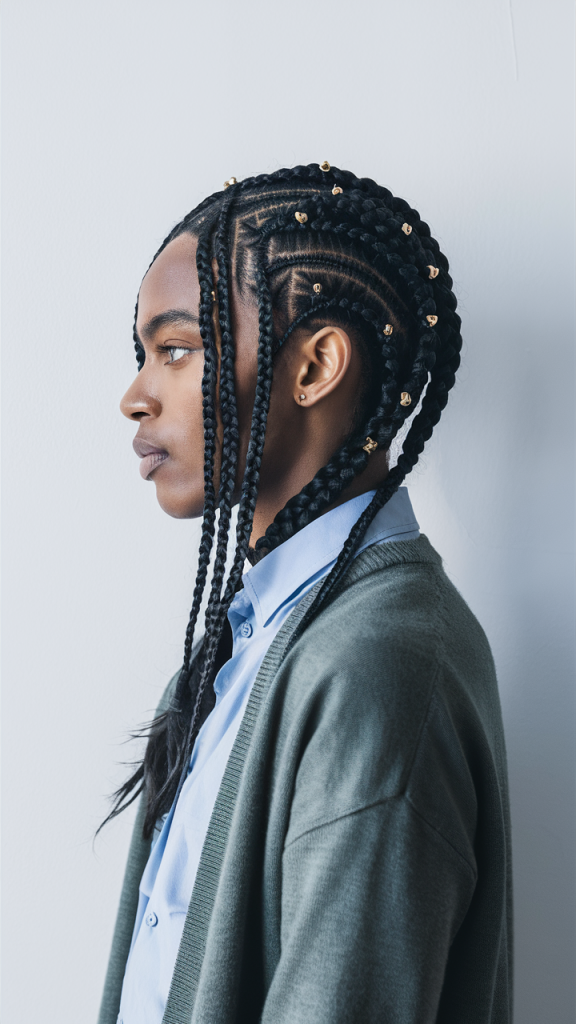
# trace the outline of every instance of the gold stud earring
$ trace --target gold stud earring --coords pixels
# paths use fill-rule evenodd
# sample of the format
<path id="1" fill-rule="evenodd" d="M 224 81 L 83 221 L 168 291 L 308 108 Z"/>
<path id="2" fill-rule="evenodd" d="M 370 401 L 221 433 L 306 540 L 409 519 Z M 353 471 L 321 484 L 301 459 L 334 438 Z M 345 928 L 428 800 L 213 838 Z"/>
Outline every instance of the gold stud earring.
<path id="1" fill-rule="evenodd" d="M 320 170 L 324 172 L 326 172 L 330 171 L 331 167 L 331 166 L 329 162 L 325 160 L 319 166 Z"/>
<path id="2" fill-rule="evenodd" d="M 295 212 L 295 217 L 299 223 L 303 224 L 307 222 L 308 218 L 307 214 L 302 212 Z"/>
<path id="3" fill-rule="evenodd" d="M 407 392 L 401 392 L 401 399 L 400 404 L 406 407 L 411 405 L 412 400 L 410 394 Z"/>
<path id="4" fill-rule="evenodd" d="M 430 327 L 434 327 L 437 324 L 438 320 L 438 316 L 434 315 L 427 315 L 426 318 L 427 322 Z"/>
<path id="5" fill-rule="evenodd" d="M 412 227 L 406 221 L 402 226 L 402 230 L 408 237 L 412 232 Z"/>
<path id="6" fill-rule="evenodd" d="M 335 195 L 341 194 L 343 193 L 343 189 L 342 188 L 338 186 L 334 186 L 332 190 L 332 194 Z"/>
<path id="7" fill-rule="evenodd" d="M 225 189 L 237 183 L 237 181 L 236 177 L 232 176 L 231 178 L 224 182 L 224 189 Z"/>
<path id="8" fill-rule="evenodd" d="M 387 336 L 390 336 L 393 332 L 393 326 L 387 323 L 383 329 L 383 334 Z"/>
<path id="9" fill-rule="evenodd" d="M 378 448 L 378 442 L 374 441 L 371 437 L 367 437 L 366 440 L 367 443 L 363 446 L 363 450 L 370 454 Z"/>
<path id="10" fill-rule="evenodd" d="M 438 276 L 439 272 L 439 268 L 436 267 L 432 265 L 428 265 L 427 268 L 429 271 L 429 277 L 430 279 L 434 279 Z"/>
<path id="11" fill-rule="evenodd" d="M 322 290 L 322 285 L 319 283 L 315 283 L 313 286 L 313 290 L 316 294 L 320 294 Z"/>

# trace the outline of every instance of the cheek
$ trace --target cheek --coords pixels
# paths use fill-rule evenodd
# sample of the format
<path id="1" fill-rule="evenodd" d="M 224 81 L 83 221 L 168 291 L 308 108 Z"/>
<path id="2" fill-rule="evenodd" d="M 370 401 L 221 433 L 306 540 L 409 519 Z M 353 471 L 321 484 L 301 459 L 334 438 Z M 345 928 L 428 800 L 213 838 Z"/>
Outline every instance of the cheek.
<path id="1" fill-rule="evenodd" d="M 204 430 L 202 410 L 201 373 L 191 380 L 182 372 L 180 380 L 174 381 L 169 393 L 164 395 L 162 413 L 159 423 L 170 458 L 160 466 L 152 478 L 155 483 L 159 504 L 166 513 L 176 518 L 193 518 L 202 515 L 204 500 Z"/>
<path id="2" fill-rule="evenodd" d="M 165 391 L 162 401 L 162 417 L 164 429 L 168 429 L 178 448 L 177 454 L 181 457 L 186 451 L 197 452 L 198 448 L 203 449 L 203 418 L 202 409 L 203 401 L 201 384 L 202 380 L 202 368 L 196 364 L 190 367 L 189 372 L 185 370 L 175 372 L 169 388 Z"/>
<path id="3" fill-rule="evenodd" d="M 175 456 L 180 459 L 194 457 L 203 454 L 204 442 L 204 430 L 202 408 L 202 397 L 199 389 L 192 396 L 189 391 L 178 396 L 173 402 L 171 408 L 172 427 L 171 431 L 176 445 Z"/>

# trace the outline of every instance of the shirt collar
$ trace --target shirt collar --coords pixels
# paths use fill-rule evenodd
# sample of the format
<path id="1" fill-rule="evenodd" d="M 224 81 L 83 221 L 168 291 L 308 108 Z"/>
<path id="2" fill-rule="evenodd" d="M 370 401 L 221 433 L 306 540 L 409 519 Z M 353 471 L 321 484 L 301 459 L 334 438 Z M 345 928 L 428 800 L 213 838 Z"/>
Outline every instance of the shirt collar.
<path id="1" fill-rule="evenodd" d="M 354 524 L 373 498 L 375 491 L 369 491 L 340 505 L 318 518 L 273 550 L 263 559 L 245 573 L 243 579 L 246 596 L 250 599 L 259 625 L 264 626 L 282 605 L 315 577 L 320 577 L 335 561 Z M 407 489 L 402 486 L 377 514 L 368 529 L 358 550 L 358 554 L 371 544 L 418 530 Z"/>

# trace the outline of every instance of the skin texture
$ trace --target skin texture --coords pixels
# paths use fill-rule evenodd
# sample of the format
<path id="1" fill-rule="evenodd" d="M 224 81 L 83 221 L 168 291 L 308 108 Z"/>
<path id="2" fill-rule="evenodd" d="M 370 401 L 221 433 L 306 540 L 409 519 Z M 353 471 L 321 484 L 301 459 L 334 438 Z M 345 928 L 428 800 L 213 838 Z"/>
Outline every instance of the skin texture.
<path id="1" fill-rule="evenodd" d="M 204 501 L 202 396 L 203 348 L 197 319 L 200 294 L 195 262 L 196 240 L 186 233 L 170 243 L 156 260 L 141 283 L 136 330 L 146 354 L 144 366 L 122 399 L 121 412 L 139 425 L 134 444 L 141 457 L 151 447 L 161 453 L 143 458 L 143 470 L 156 486 L 159 505 L 175 518 L 194 518 L 202 515 Z M 341 444 L 351 429 L 361 387 L 361 365 L 359 351 L 346 331 L 329 323 L 313 333 L 305 329 L 296 330 L 275 362 L 268 424 L 251 543 L 255 543 L 285 504 L 307 484 Z M 231 313 L 236 349 L 235 376 L 241 442 L 236 500 L 239 494 L 248 442 L 257 366 L 258 318 L 256 305 L 243 300 L 233 288 Z M 386 452 L 376 452 L 370 458 L 366 469 L 341 496 L 337 504 L 377 486 L 387 474 Z M 214 483 L 218 488 L 219 460 L 217 456 Z"/>

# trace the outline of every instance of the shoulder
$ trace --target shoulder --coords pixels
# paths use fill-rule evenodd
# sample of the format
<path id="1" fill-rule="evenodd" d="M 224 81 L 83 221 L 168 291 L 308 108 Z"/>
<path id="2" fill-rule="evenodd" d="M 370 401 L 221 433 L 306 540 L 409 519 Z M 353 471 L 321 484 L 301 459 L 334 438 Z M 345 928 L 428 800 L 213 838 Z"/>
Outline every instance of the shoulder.
<path id="1" fill-rule="evenodd" d="M 347 813 L 368 804 L 407 794 L 419 750 L 424 742 L 443 760 L 447 746 L 455 751 L 479 740 L 487 727 L 477 706 L 498 701 L 492 658 L 485 635 L 466 604 L 445 575 L 440 558 L 424 536 L 417 540 L 376 545 L 358 557 L 340 593 L 307 629 L 286 660 L 280 672 L 281 714 L 285 728 L 302 738 L 297 784 L 305 800 L 297 803 L 291 825 L 297 831 L 314 818 Z M 467 775 L 466 756 L 457 769 Z M 298 820 L 297 804 L 304 817 Z"/>
<path id="2" fill-rule="evenodd" d="M 405 680 L 411 680 L 409 694 L 425 700 L 433 676 L 445 674 L 469 678 L 493 676 L 494 668 L 489 644 L 482 628 L 462 597 L 445 574 L 440 557 L 425 536 L 417 540 L 374 545 L 357 558 L 336 596 L 311 624 L 294 648 L 291 674 L 296 676 L 305 665 L 304 677 L 351 676 L 358 679 L 361 691 L 373 679 L 378 681 L 377 691 L 388 704 L 396 689 L 406 699 Z"/>

